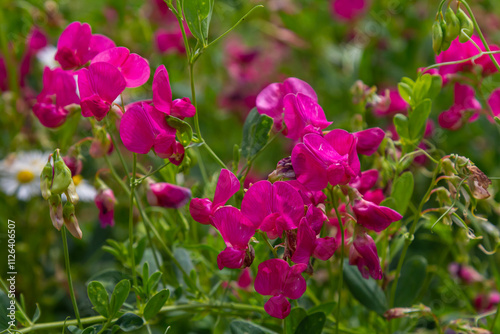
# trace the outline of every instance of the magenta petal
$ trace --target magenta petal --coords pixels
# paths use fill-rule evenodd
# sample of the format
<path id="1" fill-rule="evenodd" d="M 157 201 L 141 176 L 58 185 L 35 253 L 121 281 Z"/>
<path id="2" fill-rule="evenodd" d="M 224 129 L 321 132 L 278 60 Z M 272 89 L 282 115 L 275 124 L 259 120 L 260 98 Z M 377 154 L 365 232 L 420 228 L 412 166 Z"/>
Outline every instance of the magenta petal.
<path id="1" fill-rule="evenodd" d="M 281 114 L 283 111 L 283 104 L 282 100 L 283 96 L 280 83 L 272 83 L 263 89 L 258 95 L 256 99 L 256 106 L 259 113 L 267 115 L 275 119 L 275 126 L 279 123 L 279 119 L 281 119 Z"/>
<path id="2" fill-rule="evenodd" d="M 327 170 L 327 178 L 329 183 L 333 186 L 339 185 L 340 184 L 344 184 L 349 181 L 346 175 L 346 171 L 344 165 L 335 163 L 331 165 L 330 165 Z"/>
<path id="3" fill-rule="evenodd" d="M 225 250 L 218 254 L 217 258 L 217 262 L 219 270 L 221 270 L 225 267 L 232 269 L 238 269 L 242 267 L 244 263 L 245 255 L 245 250 L 239 250 L 229 247 L 228 246 Z"/>
<path id="4" fill-rule="evenodd" d="M 91 28 L 87 23 L 73 22 L 65 28 L 58 41 L 57 48 L 58 50 L 55 56 L 55 60 L 58 61 L 63 69 L 70 69 L 78 67 L 85 63 L 84 57 L 88 50 L 91 38 Z"/>
<path id="5" fill-rule="evenodd" d="M 285 231 L 286 224 L 280 214 L 276 212 L 269 215 L 265 217 L 261 224 L 259 228 L 262 231 L 267 233 L 269 239 L 275 239 L 282 236 L 284 229 Z"/>
<path id="6" fill-rule="evenodd" d="M 230 171 L 226 169 L 222 169 L 219 175 L 214 196 L 213 205 L 214 209 L 225 204 L 235 193 L 239 191 L 240 187 L 240 183 L 237 177 Z"/>
<path id="7" fill-rule="evenodd" d="M 95 94 L 88 97 L 82 98 L 81 102 L 82 116 L 87 117 L 94 116 L 98 121 L 102 120 L 107 114 L 111 107 L 111 105 L 99 96 Z"/>
<path id="8" fill-rule="evenodd" d="M 68 114 L 68 111 L 49 102 L 48 103 L 42 102 L 37 102 L 33 107 L 33 112 L 38 119 L 39 119 L 40 123 L 46 127 L 50 128 L 54 128 L 58 127 L 64 123 Z"/>
<path id="9" fill-rule="evenodd" d="M 294 299 L 298 299 L 303 295 L 307 288 L 305 280 L 301 274 L 307 269 L 307 265 L 301 263 L 290 267 L 288 275 L 284 284 L 282 288 L 283 290 L 283 295 L 289 298 Z"/>
<path id="10" fill-rule="evenodd" d="M 210 222 L 210 218 L 212 207 L 212 203 L 209 199 L 205 198 L 204 199 L 198 198 L 193 198 L 190 203 L 189 209 L 191 215 L 194 220 L 198 222 L 203 224 L 207 224 Z"/>
<path id="11" fill-rule="evenodd" d="M 271 316 L 280 319 L 285 319 L 289 314 L 291 310 L 291 306 L 287 298 L 282 295 L 278 295 L 271 298 L 265 303 L 264 308 L 267 313 Z"/>
<path id="12" fill-rule="evenodd" d="M 314 155 L 318 157 L 318 159 L 322 161 L 328 165 L 339 160 L 343 155 L 348 154 L 348 151 L 344 153 L 343 146 L 339 147 L 343 150 L 341 151 L 337 150 L 333 144 L 332 146 L 333 141 L 336 145 L 336 140 L 331 140 L 332 136 L 331 133 L 335 134 L 338 133 L 339 129 L 331 130 L 324 138 L 320 135 L 311 133 L 304 136 L 303 141 L 304 143 Z M 349 134 L 347 131 L 341 130 L 339 130 L 344 132 Z"/>
<path id="13" fill-rule="evenodd" d="M 247 288 L 251 285 L 252 281 L 252 278 L 251 273 L 249 268 L 248 267 L 244 269 L 243 269 L 237 281 L 238 286 L 243 289 Z"/>
<path id="14" fill-rule="evenodd" d="M 301 143 L 296 145 L 293 149 L 291 157 L 293 167 L 298 181 L 313 191 L 320 191 L 326 188 L 328 184 L 326 165 L 319 160 L 304 144 Z"/>
<path id="15" fill-rule="evenodd" d="M 150 71 L 149 62 L 144 58 L 137 54 L 133 53 L 128 56 L 128 57 L 124 63 L 120 66 L 121 72 L 125 79 L 127 87 L 138 87 L 142 85 L 147 82 L 150 76 Z"/>
<path id="16" fill-rule="evenodd" d="M 251 238 L 255 234 L 255 230 L 251 225 L 250 221 L 236 208 L 228 206 L 219 209 L 215 212 L 212 218 L 212 221 L 214 225 L 220 232 L 227 246 L 242 250 L 246 249 Z"/>
<path id="17" fill-rule="evenodd" d="M 191 191 L 187 188 L 182 187 L 167 183 L 163 182 L 161 183 L 155 183 L 150 185 L 150 189 L 152 193 L 156 198 L 152 201 L 151 205 L 155 205 L 167 208 L 173 208 L 177 209 L 183 206 L 189 202 L 191 195 Z"/>
<path id="18" fill-rule="evenodd" d="M 146 154 L 150 151 L 154 144 L 156 135 L 151 121 L 148 114 L 144 109 L 143 104 L 139 105 L 136 104 L 129 108 L 123 115 L 121 121 L 119 130 L 121 139 L 124 145 L 129 151 L 142 154 Z"/>
<path id="19" fill-rule="evenodd" d="M 369 156 L 376 152 L 378 148 L 385 136 L 385 132 L 379 128 L 371 128 L 352 134 L 358 139 L 357 146 L 357 153 Z"/>
<path id="20" fill-rule="evenodd" d="M 174 152 L 176 143 L 175 134 L 173 134 L 166 132 L 161 132 L 155 139 L 153 149 L 154 147 L 154 152 L 160 157 L 165 159 L 170 157 Z"/>
<path id="21" fill-rule="evenodd" d="M 93 34 L 90 40 L 89 49 L 86 55 L 85 55 L 83 59 L 84 63 L 93 60 L 94 57 L 101 52 L 108 49 L 113 48 L 116 46 L 114 42 L 109 38 L 103 35 L 99 34 Z"/>
<path id="22" fill-rule="evenodd" d="M 362 233 L 355 236 L 350 252 L 349 257 L 349 263 L 352 265 L 357 265 L 364 278 L 368 278 L 368 274 L 375 279 L 381 279 L 383 275 L 382 272 L 376 246 L 373 240 L 367 233 Z"/>
<path id="23" fill-rule="evenodd" d="M 312 87 L 306 82 L 297 78 L 291 77 L 292 78 L 287 78 L 283 83 L 283 89 L 285 92 L 285 94 L 292 93 L 301 93 L 311 98 L 315 101 L 317 101 L 318 100 L 317 95 Z"/>
<path id="24" fill-rule="evenodd" d="M 361 173 L 361 176 L 353 180 L 349 183 L 350 186 L 357 189 L 362 194 L 366 193 L 369 190 L 375 185 L 378 180 L 379 176 L 379 172 L 375 169 L 370 169 L 372 170 L 368 170 Z"/>
<path id="25" fill-rule="evenodd" d="M 344 130 L 340 129 L 335 129 L 326 134 L 324 138 L 339 155 L 344 155 L 352 153 L 352 147 L 356 147 L 357 141 L 354 135 Z"/>
<path id="26" fill-rule="evenodd" d="M 196 110 L 194 106 L 192 104 L 189 98 L 185 97 L 183 98 L 172 101 L 172 107 L 170 113 L 173 116 L 178 118 L 183 119 L 187 117 L 192 117 L 196 114 Z"/>
<path id="27" fill-rule="evenodd" d="M 126 61 L 130 53 L 128 49 L 124 47 L 115 47 L 103 51 L 98 54 L 92 59 L 92 63 L 103 62 L 108 63 L 118 68 Z"/>
<path id="28" fill-rule="evenodd" d="M 308 132 L 314 132 L 321 133 L 321 130 L 329 126 L 332 123 L 327 121 L 323 110 L 316 101 L 315 99 L 301 93 L 295 94 L 289 94 L 285 96 L 283 100 L 284 108 L 284 120 L 288 131 L 286 137 L 297 140 L 299 139 Z M 313 128 L 306 131 L 306 126 Z"/>
<path id="29" fill-rule="evenodd" d="M 276 296 L 281 294 L 282 289 L 282 285 L 286 279 L 289 270 L 289 266 L 287 262 L 281 259 L 270 259 L 259 264 L 257 276 L 256 276 L 254 285 L 256 292 L 262 295 L 269 295 Z"/>
<path id="30" fill-rule="evenodd" d="M 285 230 L 296 229 L 299 225 L 299 223 L 304 214 L 304 206 L 303 201 L 299 193 L 292 186 L 285 182 L 281 181 L 278 181 L 273 184 L 273 212 L 279 212 L 286 223 Z"/>
<path id="31" fill-rule="evenodd" d="M 126 86 L 126 83 L 120 71 L 114 66 L 108 63 L 100 62 L 98 63 L 93 63 L 88 67 L 89 75 L 92 79 L 92 86 L 95 93 L 96 93 L 102 98 L 109 103 L 111 103 L 122 93 Z M 85 96 L 81 95 L 82 99 Z"/>
<path id="32" fill-rule="evenodd" d="M 311 256 L 314 252 L 316 239 L 316 233 L 309 226 L 306 220 L 302 220 L 298 229 L 297 234 L 297 242 L 296 249 L 291 259 L 294 263 L 301 263 L 308 264 Z"/>
<path id="33" fill-rule="evenodd" d="M 325 238 L 320 238 L 316 239 L 316 242 L 313 256 L 321 260 L 325 261 L 332 257 L 334 253 L 337 250 L 338 246 L 338 242 L 337 244 L 336 238 L 328 237 L 323 237 Z"/>
<path id="34" fill-rule="evenodd" d="M 499 116 L 500 114 L 500 89 L 495 89 L 491 94 L 488 100 L 488 103 L 495 116 Z"/>
<path id="35" fill-rule="evenodd" d="M 172 107 L 172 94 L 171 87 L 169 81 L 168 73 L 164 65 L 160 65 L 156 70 L 154 75 L 152 88 L 153 92 L 153 101 L 155 108 L 169 115 Z"/>
<path id="36" fill-rule="evenodd" d="M 375 205 L 375 204 L 365 200 L 360 199 L 355 201 L 352 207 L 357 219 L 357 223 L 363 226 L 368 229 L 372 230 L 376 232 L 380 232 L 385 229 L 393 222 L 400 220 L 402 217 L 399 213 L 394 210 L 387 207 Z"/>
<path id="37" fill-rule="evenodd" d="M 315 233 L 317 235 L 319 234 L 325 221 L 329 219 L 328 218 L 323 211 L 323 210 L 313 205 L 310 205 L 306 213 L 306 218 L 307 222 L 312 229 Z"/>
<path id="38" fill-rule="evenodd" d="M 258 229 L 262 222 L 268 215 L 272 213 L 272 185 L 269 181 L 263 180 L 265 181 L 260 181 L 252 185 L 245 194 L 241 206 L 241 211 L 251 222 L 254 228 Z"/>

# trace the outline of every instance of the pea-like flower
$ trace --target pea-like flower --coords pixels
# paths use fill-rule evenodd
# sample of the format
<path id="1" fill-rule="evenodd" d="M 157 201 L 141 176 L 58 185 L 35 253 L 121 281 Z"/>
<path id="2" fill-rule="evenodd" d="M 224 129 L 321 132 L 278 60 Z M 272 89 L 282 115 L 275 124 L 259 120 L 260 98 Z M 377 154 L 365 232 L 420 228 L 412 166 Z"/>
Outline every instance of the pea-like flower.
<path id="1" fill-rule="evenodd" d="M 370 276 L 375 279 L 381 279 L 383 275 L 381 268 L 377 250 L 375 243 L 362 227 L 357 227 L 349 253 L 349 264 L 357 266 L 360 272 L 365 279 L 368 279 Z"/>
<path id="2" fill-rule="evenodd" d="M 394 210 L 387 207 L 377 205 L 369 201 L 362 199 L 356 199 L 352 208 L 354 213 L 357 219 L 357 223 L 363 226 L 368 229 L 372 230 L 376 232 L 380 232 L 384 230 L 393 222 L 399 221 L 403 217 L 399 213 Z"/>
<path id="3" fill-rule="evenodd" d="M 191 197 L 191 191 L 187 188 L 163 182 L 159 183 L 149 183 L 149 189 L 147 195 L 148 203 L 153 206 L 159 206 L 167 208 L 173 208 L 177 209 L 183 206 L 188 203 Z"/>

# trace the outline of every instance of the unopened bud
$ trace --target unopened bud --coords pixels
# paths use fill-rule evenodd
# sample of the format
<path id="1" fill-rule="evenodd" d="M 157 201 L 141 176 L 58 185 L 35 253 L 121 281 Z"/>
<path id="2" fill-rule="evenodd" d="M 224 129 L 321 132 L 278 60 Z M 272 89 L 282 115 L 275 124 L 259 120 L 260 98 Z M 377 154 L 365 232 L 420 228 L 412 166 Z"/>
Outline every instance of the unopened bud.
<path id="1" fill-rule="evenodd" d="M 51 192 L 55 194 L 62 194 L 69 186 L 72 180 L 71 172 L 64 162 L 59 153 L 59 149 L 56 149 L 53 156 L 54 162 L 54 176 L 52 185 Z"/>
<path id="2" fill-rule="evenodd" d="M 76 217 L 74 205 L 71 202 L 67 201 L 64 206 L 63 211 L 64 224 L 65 224 L 69 231 L 75 238 L 82 239 L 82 232 L 78 224 L 78 221 Z"/>
<path id="3" fill-rule="evenodd" d="M 63 210 L 61 196 L 57 194 L 53 194 L 48 198 L 50 215 L 53 225 L 57 230 L 60 230 L 63 225 L 64 222 L 63 217 Z"/>
<path id="4" fill-rule="evenodd" d="M 79 196 L 76 191 L 76 187 L 72 179 L 70 183 L 70 184 L 65 192 L 66 195 L 68 200 L 69 201 L 73 204 L 77 204 L 79 200 Z"/>
<path id="5" fill-rule="evenodd" d="M 474 32 L 474 26 L 472 21 L 463 10 L 459 8 L 457 12 L 457 17 L 460 23 L 460 32 L 459 41 L 462 43 L 467 42 L 470 38 Z"/>
<path id="6" fill-rule="evenodd" d="M 441 25 L 439 21 L 435 21 L 432 27 L 432 44 L 435 54 L 439 54 L 441 52 L 441 48 L 443 41 L 443 31 L 441 27 Z"/>
<path id="7" fill-rule="evenodd" d="M 456 15 L 450 6 L 448 8 L 445 13 L 446 27 L 445 40 L 449 41 L 450 42 L 457 38 L 459 36 L 460 32 L 460 22 Z"/>
<path id="8" fill-rule="evenodd" d="M 276 171 L 275 169 L 268 177 L 269 181 L 272 182 L 278 181 L 286 179 L 290 179 L 294 180 L 296 177 L 292 164 L 291 157 L 287 157 L 282 159 L 277 163 Z"/>
<path id="9" fill-rule="evenodd" d="M 51 195 L 51 191 L 50 188 L 52 183 L 53 177 L 53 167 L 50 161 L 49 161 L 44 167 L 40 176 L 40 184 L 42 196 L 45 200 L 48 200 Z"/>

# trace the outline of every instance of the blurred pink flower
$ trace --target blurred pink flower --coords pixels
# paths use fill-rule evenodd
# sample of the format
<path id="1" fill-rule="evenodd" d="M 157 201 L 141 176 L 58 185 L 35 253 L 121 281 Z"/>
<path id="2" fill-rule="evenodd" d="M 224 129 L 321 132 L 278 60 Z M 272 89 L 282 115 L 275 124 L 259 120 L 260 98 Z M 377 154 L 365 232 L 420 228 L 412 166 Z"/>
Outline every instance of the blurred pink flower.
<path id="1" fill-rule="evenodd" d="M 342 21 L 350 21 L 354 19 L 363 14 L 366 10 L 368 5 L 367 0 L 333 0 L 330 2 L 332 14 L 338 19 Z"/>
<path id="2" fill-rule="evenodd" d="M 303 264 L 297 264 L 290 267 L 287 262 L 281 259 L 270 259 L 261 263 L 258 267 L 258 271 L 254 285 L 256 292 L 262 295 L 268 295 L 273 296 L 265 303 L 264 308 L 268 314 L 276 318 L 283 319 L 290 314 L 291 306 L 287 298 L 294 299 L 300 298 L 304 293 L 307 287 L 306 282 L 301 273 L 307 269 L 307 265 Z"/>
<path id="3" fill-rule="evenodd" d="M 473 88 L 467 85 L 456 83 L 454 87 L 454 103 L 450 109 L 441 113 L 438 118 L 439 125 L 443 128 L 451 130 L 457 130 L 463 126 L 465 121 L 471 122 L 477 119 L 482 108 L 481 104 L 479 102 L 475 97 L 475 92 Z"/>
<path id="4" fill-rule="evenodd" d="M 149 189 L 147 195 L 148 203 L 153 206 L 158 206 L 166 208 L 172 208 L 177 209 L 183 206 L 188 203 L 191 197 L 191 191 L 187 188 L 163 182 L 159 183 L 149 183 Z"/>
<path id="5" fill-rule="evenodd" d="M 397 88 L 392 88 L 386 91 L 386 96 L 390 102 L 388 106 L 380 107 L 376 107 L 374 110 L 374 114 L 379 117 L 386 116 L 392 116 L 398 113 L 402 113 L 406 114 L 409 107 L 408 103 L 401 97 Z"/>
<path id="6" fill-rule="evenodd" d="M 100 189 L 95 197 L 94 201 L 96 205 L 99 210 L 99 218 L 102 228 L 105 228 L 107 226 L 114 226 L 114 208 L 116 203 L 116 199 L 112 190 L 108 188 Z"/>
<path id="7" fill-rule="evenodd" d="M 170 32 L 163 29 L 158 29 L 154 35 L 155 45 L 160 53 L 168 53 L 173 51 L 181 54 L 185 53 L 185 47 L 182 33 L 179 28 L 179 30 Z"/>
<path id="8" fill-rule="evenodd" d="M 497 291 L 493 291 L 488 293 L 478 294 L 477 296 L 474 300 L 474 305 L 477 311 L 481 313 L 489 311 L 495 308 L 496 305 L 500 303 L 500 295 Z"/>
<path id="9" fill-rule="evenodd" d="M 484 281 L 486 279 L 472 267 L 468 265 L 465 265 L 455 262 L 448 264 L 448 271 L 452 277 L 457 278 L 461 280 L 467 284 L 471 284 Z"/>
<path id="10" fill-rule="evenodd" d="M 248 288 L 251 284 L 253 279 L 252 278 L 250 269 L 247 267 L 242 270 L 237 282 L 238 287 L 244 289 Z"/>

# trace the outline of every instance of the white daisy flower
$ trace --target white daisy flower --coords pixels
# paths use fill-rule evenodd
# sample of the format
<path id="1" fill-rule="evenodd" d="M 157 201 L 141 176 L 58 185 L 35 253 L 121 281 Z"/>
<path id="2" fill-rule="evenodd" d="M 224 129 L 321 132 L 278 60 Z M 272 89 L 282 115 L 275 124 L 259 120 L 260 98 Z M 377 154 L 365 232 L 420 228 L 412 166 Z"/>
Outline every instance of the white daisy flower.
<path id="1" fill-rule="evenodd" d="M 25 201 L 29 200 L 31 197 L 41 195 L 40 184 L 40 175 L 48 159 L 50 152 L 32 151 L 9 154 L 4 160 L 0 161 L 0 188 L 6 195 L 14 195 L 18 197 L 18 199 Z"/>

